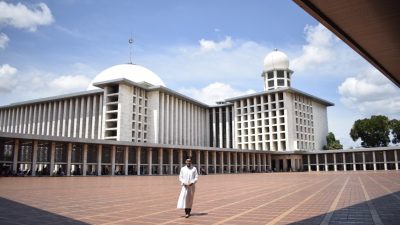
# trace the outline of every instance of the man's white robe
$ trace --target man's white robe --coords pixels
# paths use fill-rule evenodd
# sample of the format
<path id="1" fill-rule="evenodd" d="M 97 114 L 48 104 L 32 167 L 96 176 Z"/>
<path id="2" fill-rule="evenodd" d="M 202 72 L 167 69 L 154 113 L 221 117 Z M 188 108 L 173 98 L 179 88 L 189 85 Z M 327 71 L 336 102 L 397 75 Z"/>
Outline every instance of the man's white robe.
<path id="1" fill-rule="evenodd" d="M 196 167 L 191 166 L 193 167 L 187 168 L 189 167 L 185 166 L 181 168 L 179 177 L 179 181 L 180 181 L 182 186 L 180 194 L 178 200 L 177 204 L 177 208 L 192 208 L 195 190 L 195 183 L 197 182 L 198 178 L 198 173 Z M 193 184 L 190 186 L 185 186 L 186 183 L 186 185 Z"/>

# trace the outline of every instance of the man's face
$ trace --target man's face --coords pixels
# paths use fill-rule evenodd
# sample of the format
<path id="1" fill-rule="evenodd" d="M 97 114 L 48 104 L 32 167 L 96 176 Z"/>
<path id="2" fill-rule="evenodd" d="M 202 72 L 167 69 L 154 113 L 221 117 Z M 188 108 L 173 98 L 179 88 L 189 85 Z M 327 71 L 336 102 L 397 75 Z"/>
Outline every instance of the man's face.
<path id="1" fill-rule="evenodd" d="M 191 159 L 187 159 L 186 162 L 186 164 L 189 168 L 192 164 L 192 163 Z"/>

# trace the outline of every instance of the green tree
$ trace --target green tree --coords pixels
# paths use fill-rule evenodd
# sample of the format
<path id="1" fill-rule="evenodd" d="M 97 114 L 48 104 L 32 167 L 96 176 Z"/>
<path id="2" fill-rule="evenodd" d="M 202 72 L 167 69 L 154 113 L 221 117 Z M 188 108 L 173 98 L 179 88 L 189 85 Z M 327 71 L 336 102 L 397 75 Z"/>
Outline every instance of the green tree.
<path id="1" fill-rule="evenodd" d="M 385 116 L 381 115 L 376 115 L 364 119 L 355 121 L 351 130 L 350 133 L 351 138 L 355 141 L 361 138 L 361 145 L 364 147 L 386 147 L 390 142 L 389 134 L 390 132 L 390 123 L 389 119 Z"/>
<path id="2" fill-rule="evenodd" d="M 327 143 L 327 145 L 324 145 L 323 148 L 324 150 L 328 150 L 343 149 L 343 145 L 342 144 L 341 145 L 339 140 L 336 140 L 335 135 L 331 132 L 330 131 L 326 137 Z"/>
<path id="3" fill-rule="evenodd" d="M 390 121 L 390 124 L 391 132 L 393 136 L 392 143 L 395 144 L 400 143 L 400 120 L 399 120 L 394 119 Z"/>

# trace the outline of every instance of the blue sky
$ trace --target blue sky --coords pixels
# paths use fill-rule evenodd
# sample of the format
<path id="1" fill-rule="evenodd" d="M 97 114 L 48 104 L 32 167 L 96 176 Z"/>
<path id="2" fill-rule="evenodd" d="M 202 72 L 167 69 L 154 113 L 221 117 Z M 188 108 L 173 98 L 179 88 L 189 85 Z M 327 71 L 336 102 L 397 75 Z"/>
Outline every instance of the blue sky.
<path id="1" fill-rule="evenodd" d="M 296 88 L 335 103 L 328 111 L 329 127 L 346 147 L 359 145 L 351 141 L 348 134 L 354 121 L 375 114 L 383 114 L 393 118 L 400 118 L 400 91 L 362 58 L 291 1 L 254 0 L 245 2 L 236 0 L 204 1 L 122 1 L 66 0 L 62 1 L 0 1 L 0 105 L 42 97 L 85 90 L 89 83 L 99 72 L 112 65 L 129 62 L 129 49 L 128 40 L 132 33 L 134 38 L 133 55 L 134 63 L 147 67 L 161 77 L 168 87 L 205 102 L 212 102 L 216 100 L 261 90 L 263 86 L 261 75 L 264 56 L 277 47 L 290 57 L 290 66 L 294 71 L 292 87 Z"/>

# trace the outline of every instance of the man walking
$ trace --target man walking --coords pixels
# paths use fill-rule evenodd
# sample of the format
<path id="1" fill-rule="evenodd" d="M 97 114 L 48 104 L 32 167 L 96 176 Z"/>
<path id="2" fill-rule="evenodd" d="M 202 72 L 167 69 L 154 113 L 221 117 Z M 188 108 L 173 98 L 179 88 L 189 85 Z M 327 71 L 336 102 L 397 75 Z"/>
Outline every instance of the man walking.
<path id="1" fill-rule="evenodd" d="M 198 173 L 196 167 L 193 167 L 191 158 L 187 158 L 185 162 L 186 162 L 186 166 L 182 167 L 180 171 L 179 180 L 180 181 L 182 186 L 177 205 L 177 208 L 184 208 L 185 210 L 185 216 L 187 219 L 190 215 L 194 197 L 195 189 L 195 183 L 197 182 L 198 178 Z"/>

